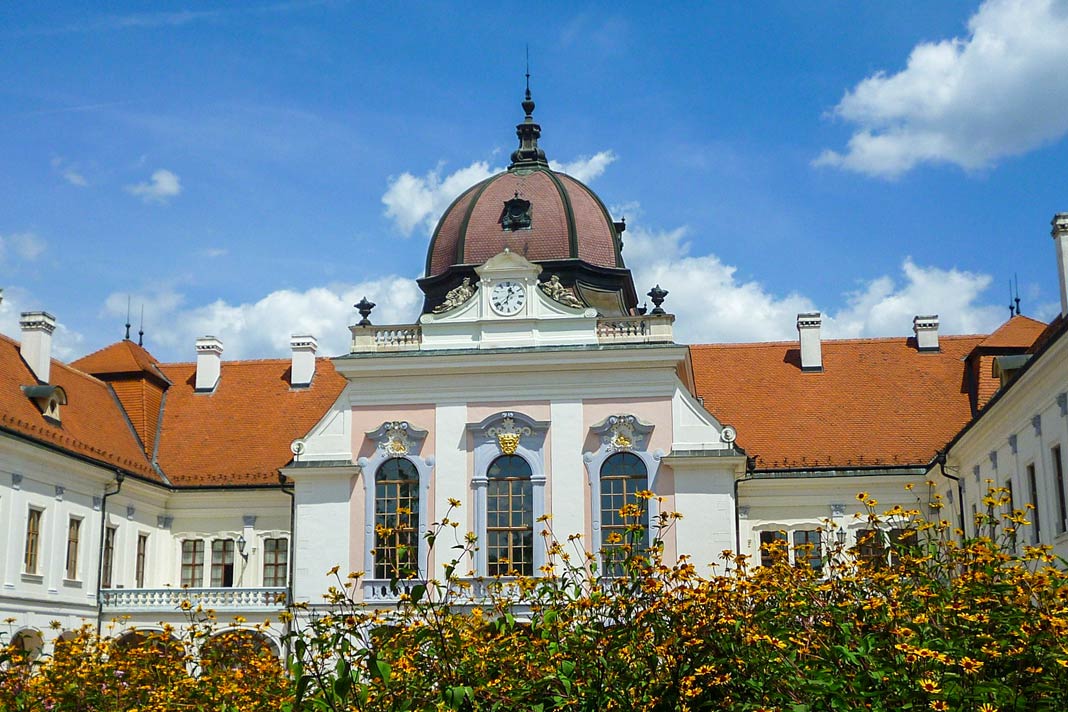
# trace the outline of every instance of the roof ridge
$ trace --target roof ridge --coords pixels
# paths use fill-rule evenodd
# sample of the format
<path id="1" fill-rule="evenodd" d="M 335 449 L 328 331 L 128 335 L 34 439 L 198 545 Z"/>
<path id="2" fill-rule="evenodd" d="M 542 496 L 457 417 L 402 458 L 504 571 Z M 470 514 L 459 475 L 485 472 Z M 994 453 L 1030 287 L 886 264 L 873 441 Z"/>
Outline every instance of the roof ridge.
<path id="1" fill-rule="evenodd" d="M 778 341 L 730 342 L 716 343 L 700 343 L 688 344 L 688 347 L 723 348 L 772 347 L 788 345 L 799 346 L 799 340 L 780 340 Z M 888 337 L 853 337 L 837 339 L 822 339 L 821 344 L 872 343 L 882 343 L 905 342 L 911 339 L 915 339 L 915 336 L 890 336 Z M 955 334 L 951 335 L 939 335 L 939 341 L 946 340 L 986 339 L 990 334 Z"/>

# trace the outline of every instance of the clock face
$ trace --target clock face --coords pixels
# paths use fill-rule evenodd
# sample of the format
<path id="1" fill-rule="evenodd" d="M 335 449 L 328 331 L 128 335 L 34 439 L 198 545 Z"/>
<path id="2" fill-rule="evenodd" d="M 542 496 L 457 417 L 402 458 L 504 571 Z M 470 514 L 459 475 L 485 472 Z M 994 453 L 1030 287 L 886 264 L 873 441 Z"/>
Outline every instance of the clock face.
<path id="1" fill-rule="evenodd" d="M 511 281 L 504 281 L 496 283 L 491 292 L 490 298 L 491 308 L 500 315 L 507 316 L 517 314 L 523 307 L 525 303 L 525 290 L 522 284 Z"/>

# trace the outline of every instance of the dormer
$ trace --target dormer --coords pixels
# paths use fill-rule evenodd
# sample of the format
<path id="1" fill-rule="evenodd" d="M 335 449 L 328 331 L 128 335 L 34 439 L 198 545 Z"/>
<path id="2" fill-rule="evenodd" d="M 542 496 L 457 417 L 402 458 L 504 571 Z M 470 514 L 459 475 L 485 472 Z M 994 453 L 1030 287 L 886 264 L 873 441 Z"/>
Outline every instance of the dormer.
<path id="1" fill-rule="evenodd" d="M 61 423 L 60 406 L 67 405 L 67 397 L 64 389 L 60 386 L 46 384 L 42 385 L 22 386 L 22 390 L 27 397 L 32 400 L 45 419 L 57 424 Z"/>

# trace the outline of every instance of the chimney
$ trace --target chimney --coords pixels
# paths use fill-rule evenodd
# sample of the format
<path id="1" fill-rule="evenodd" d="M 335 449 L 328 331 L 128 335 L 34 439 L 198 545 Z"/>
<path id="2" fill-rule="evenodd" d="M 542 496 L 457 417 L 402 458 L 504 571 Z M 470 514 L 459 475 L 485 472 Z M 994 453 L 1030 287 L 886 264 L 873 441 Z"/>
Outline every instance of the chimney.
<path id="1" fill-rule="evenodd" d="M 215 337 L 210 335 L 196 339 L 195 346 L 197 357 L 195 392 L 212 392 L 218 384 L 221 372 L 221 355 L 223 351 L 223 343 Z"/>
<path id="2" fill-rule="evenodd" d="M 1068 213 L 1056 213 L 1051 222 L 1052 227 L 1051 234 L 1055 242 L 1059 277 L 1061 312 L 1062 317 L 1068 317 L 1068 276 Z"/>
<path id="3" fill-rule="evenodd" d="M 291 385 L 295 387 L 305 387 L 310 386 L 315 372 L 315 356 L 317 349 L 317 339 L 311 335 L 292 335 L 290 342 L 292 352 Z"/>
<path id="4" fill-rule="evenodd" d="M 913 330 L 916 338 L 917 350 L 921 352 L 939 352 L 938 332 L 939 322 L 938 315 L 930 315 L 924 316 L 918 315 L 913 318 Z"/>
<path id="5" fill-rule="evenodd" d="M 799 334 L 802 371 L 811 372 L 819 372 L 823 371 L 822 364 L 820 330 L 822 319 L 820 312 L 810 312 L 808 313 L 799 313 L 797 317 L 797 327 Z"/>
<path id="6" fill-rule="evenodd" d="M 55 317 L 45 311 L 23 312 L 20 316 L 21 338 L 20 354 L 40 382 L 48 384 L 50 375 L 51 349 L 52 335 L 56 325 Z"/>

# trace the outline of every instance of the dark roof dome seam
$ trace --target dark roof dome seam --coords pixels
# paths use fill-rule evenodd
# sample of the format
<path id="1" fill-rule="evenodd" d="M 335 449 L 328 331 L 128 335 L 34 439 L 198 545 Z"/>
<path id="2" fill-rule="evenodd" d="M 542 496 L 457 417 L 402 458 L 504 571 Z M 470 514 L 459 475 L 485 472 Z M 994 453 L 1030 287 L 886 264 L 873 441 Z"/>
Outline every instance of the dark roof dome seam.
<path id="1" fill-rule="evenodd" d="M 462 265 L 465 261 L 464 249 L 465 251 L 467 231 L 472 213 L 485 190 L 499 177 L 507 174 L 507 172 L 503 172 L 494 175 L 475 186 L 476 190 L 468 204 L 458 230 L 458 236 L 455 260 Z M 443 216 L 439 224 L 444 224 L 446 212 Z"/>
<path id="2" fill-rule="evenodd" d="M 430 275 L 432 268 L 432 259 L 435 253 L 435 246 L 444 223 L 444 217 L 448 215 L 459 202 L 469 195 L 483 183 L 487 183 L 497 176 L 492 176 L 479 183 L 473 185 L 463 191 L 450 203 L 448 207 L 441 215 L 435 228 L 428 246 L 425 270 L 425 275 Z"/>
<path id="3" fill-rule="evenodd" d="M 571 258 L 579 259 L 577 228 L 575 222 L 574 209 L 568 193 L 565 187 L 555 173 L 550 169 L 543 169 L 556 188 L 562 200 L 567 225 L 568 233 L 569 254 Z"/>

